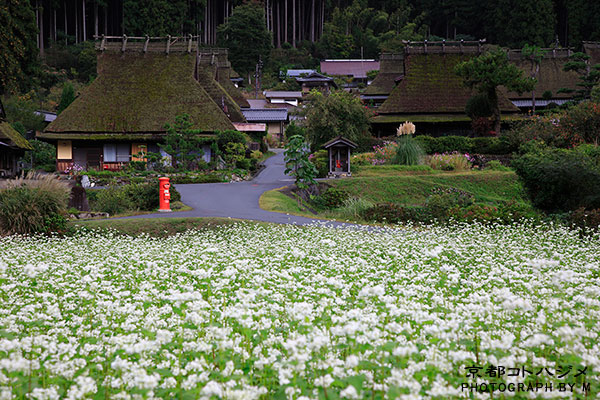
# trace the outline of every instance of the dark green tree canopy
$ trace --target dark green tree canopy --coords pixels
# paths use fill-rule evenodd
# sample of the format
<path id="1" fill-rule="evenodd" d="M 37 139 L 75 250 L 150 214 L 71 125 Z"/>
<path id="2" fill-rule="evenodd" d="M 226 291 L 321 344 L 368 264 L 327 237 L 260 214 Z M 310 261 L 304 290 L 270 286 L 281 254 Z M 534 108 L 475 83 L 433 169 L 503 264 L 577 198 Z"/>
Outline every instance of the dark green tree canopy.
<path id="1" fill-rule="evenodd" d="M 124 31 L 129 35 L 143 35 L 158 36 L 175 35 L 183 31 L 183 33 L 196 33 L 195 25 L 200 21 L 203 15 L 203 11 L 206 0 L 148 0 L 144 1 L 132 0 L 123 0 L 123 11 L 126 17 L 124 20 Z"/>
<path id="2" fill-rule="evenodd" d="M 343 90 L 336 91 L 327 96 L 313 89 L 307 103 L 302 112 L 306 119 L 305 123 L 306 135 L 313 150 L 317 150 L 325 143 L 336 136 L 341 135 L 359 144 L 363 144 L 370 136 L 370 120 L 372 113 L 362 103 L 359 98 Z"/>
<path id="3" fill-rule="evenodd" d="M 527 44 L 531 44 L 543 47 L 550 45 L 554 40 L 555 29 L 554 31 L 556 17 L 554 12 L 552 0 L 538 0 L 534 1 L 512 0 L 499 0 L 495 8 L 496 12 L 494 17 L 495 27 L 493 38 L 495 42 L 500 43 L 505 46 L 516 48 L 520 48 Z"/>
<path id="4" fill-rule="evenodd" d="M 263 62 L 266 62 L 265 58 L 269 55 L 272 45 L 271 33 L 266 28 L 264 23 L 265 17 L 261 4 L 249 3 L 234 8 L 232 15 L 225 24 L 218 27 L 218 37 L 219 45 L 229 49 L 229 59 L 232 63 L 232 67 L 240 74 L 247 74 L 255 69 L 255 65 L 259 62 L 259 57 L 263 56 Z"/>
<path id="5" fill-rule="evenodd" d="M 35 13 L 28 0 L 3 0 L 0 6 L 0 94 L 25 90 L 31 78 L 36 75 L 37 61 L 37 53 L 36 36 L 38 32 L 36 25 Z"/>

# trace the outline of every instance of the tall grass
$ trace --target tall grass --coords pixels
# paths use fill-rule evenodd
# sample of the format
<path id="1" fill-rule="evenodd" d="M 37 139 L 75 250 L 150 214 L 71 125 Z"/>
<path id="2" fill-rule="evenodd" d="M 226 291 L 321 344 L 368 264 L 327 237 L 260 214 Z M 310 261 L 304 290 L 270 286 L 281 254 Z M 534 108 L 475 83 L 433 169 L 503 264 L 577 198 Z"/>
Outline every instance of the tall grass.
<path id="1" fill-rule="evenodd" d="M 373 206 L 373 203 L 367 200 L 361 198 L 355 197 L 350 197 L 344 201 L 342 206 L 335 211 L 340 217 L 351 220 L 359 220 L 365 211 Z"/>
<path id="2" fill-rule="evenodd" d="M 437 170 L 448 171 L 461 171 L 470 170 L 471 166 L 466 154 L 462 153 L 454 152 L 453 153 L 435 154 L 427 158 L 427 164 L 432 168 Z"/>
<path id="3" fill-rule="evenodd" d="M 398 141 L 396 152 L 395 156 L 393 160 L 394 164 L 407 165 L 418 165 L 422 163 L 425 156 L 425 152 L 416 140 L 410 135 L 402 135 Z"/>
<path id="4" fill-rule="evenodd" d="M 28 176 L 6 181 L 0 191 L 0 234 L 30 234 L 44 231 L 46 219 L 65 212 L 70 194 L 69 186 L 52 175 L 39 175 L 31 172 Z"/>

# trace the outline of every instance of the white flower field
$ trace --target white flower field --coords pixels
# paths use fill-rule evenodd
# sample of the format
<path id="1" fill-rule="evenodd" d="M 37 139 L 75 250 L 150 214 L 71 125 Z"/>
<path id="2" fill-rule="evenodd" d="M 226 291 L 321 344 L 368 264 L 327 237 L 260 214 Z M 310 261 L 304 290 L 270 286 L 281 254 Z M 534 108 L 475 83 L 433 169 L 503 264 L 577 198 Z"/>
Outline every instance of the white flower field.
<path id="1" fill-rule="evenodd" d="M 554 398 L 598 398 L 600 390 L 600 237 L 583 237 L 562 227 L 495 226 L 471 225 L 378 232 L 238 223 L 227 226 L 163 238 L 119 236 L 115 234 L 85 233 L 65 238 L 0 238 L 0 399 L 95 399 L 164 398 L 291 399 Z"/>

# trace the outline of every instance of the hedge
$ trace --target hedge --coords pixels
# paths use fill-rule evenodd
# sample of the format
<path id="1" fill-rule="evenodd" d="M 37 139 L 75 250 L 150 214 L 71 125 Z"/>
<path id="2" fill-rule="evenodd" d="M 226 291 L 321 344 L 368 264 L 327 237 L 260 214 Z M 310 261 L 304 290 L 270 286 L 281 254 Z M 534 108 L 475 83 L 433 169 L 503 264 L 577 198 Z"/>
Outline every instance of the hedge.
<path id="1" fill-rule="evenodd" d="M 481 137 L 473 138 L 462 136 L 450 136 L 434 137 L 423 135 L 414 137 L 417 140 L 427 154 L 444 153 L 450 153 L 456 151 L 466 153 L 499 155 L 510 154 L 517 150 L 502 138 L 490 137 Z"/>

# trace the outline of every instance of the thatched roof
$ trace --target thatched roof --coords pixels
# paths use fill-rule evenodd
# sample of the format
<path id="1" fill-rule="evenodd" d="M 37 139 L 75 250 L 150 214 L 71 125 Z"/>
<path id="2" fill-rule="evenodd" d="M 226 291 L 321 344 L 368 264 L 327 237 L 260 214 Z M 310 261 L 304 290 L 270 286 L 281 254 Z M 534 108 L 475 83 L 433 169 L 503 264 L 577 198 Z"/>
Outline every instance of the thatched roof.
<path id="1" fill-rule="evenodd" d="M 404 54 L 384 54 L 386 53 L 380 55 L 380 67 L 379 72 L 373 82 L 368 86 L 364 92 L 364 95 L 372 96 L 383 95 L 389 95 L 396 86 L 396 79 L 403 75 L 404 75 Z"/>
<path id="2" fill-rule="evenodd" d="M 416 54 L 406 56 L 405 64 L 406 74 L 379 109 L 379 114 L 430 114 L 434 115 L 451 114 L 464 115 L 467 102 L 475 93 L 464 86 L 461 78 L 454 73 L 454 67 L 459 63 L 470 59 L 473 55 L 443 54 Z M 506 97 L 499 93 L 500 108 L 502 112 L 516 112 L 520 111 Z"/>
<path id="3" fill-rule="evenodd" d="M 189 114 L 194 128 L 207 132 L 234 129 L 232 124 L 219 105 L 212 100 L 200 83 L 194 79 L 196 64 L 196 54 L 176 53 L 172 54 L 104 51 L 98 55 L 98 76 L 67 109 L 62 112 L 44 131 L 48 133 L 148 133 L 165 132 L 165 124 L 174 122 L 176 116 L 184 113 Z"/>
<path id="4" fill-rule="evenodd" d="M 0 141 L 12 147 L 15 147 L 26 150 L 31 150 L 32 148 L 31 144 L 17 131 L 7 122 L 0 120 Z"/>
<path id="5" fill-rule="evenodd" d="M 207 73 L 211 80 L 218 82 L 219 87 L 210 89 L 209 93 L 213 99 L 217 104 L 221 104 L 222 97 L 226 96 L 226 102 L 232 121 L 237 122 L 244 122 L 243 118 L 239 119 L 241 115 L 240 108 L 249 108 L 250 106 L 239 89 L 234 86 L 230 79 L 239 75 L 232 70 L 231 64 L 228 60 L 228 54 L 227 49 L 199 49 L 199 68 Z"/>
<path id="6" fill-rule="evenodd" d="M 585 53 L 591 57 L 590 61 L 591 65 L 600 64 L 600 42 L 583 42 L 583 45 Z"/>
<path id="7" fill-rule="evenodd" d="M 567 72 L 563 71 L 564 64 L 569 60 L 565 57 L 559 58 L 543 58 L 540 63 L 540 68 L 537 77 L 537 82 L 534 93 L 537 99 L 541 99 L 543 94 L 549 90 L 552 94 L 552 98 L 557 99 L 565 99 L 572 98 L 572 95 L 567 93 L 558 93 L 560 89 L 565 88 L 575 89 L 578 82 L 578 75 L 573 71 Z M 531 61 L 522 58 L 517 60 L 511 60 L 511 62 L 518 66 L 524 72 L 524 76 L 531 76 L 532 68 Z M 531 92 L 528 92 L 520 94 L 512 92 L 507 94 L 510 99 L 531 99 Z"/>

